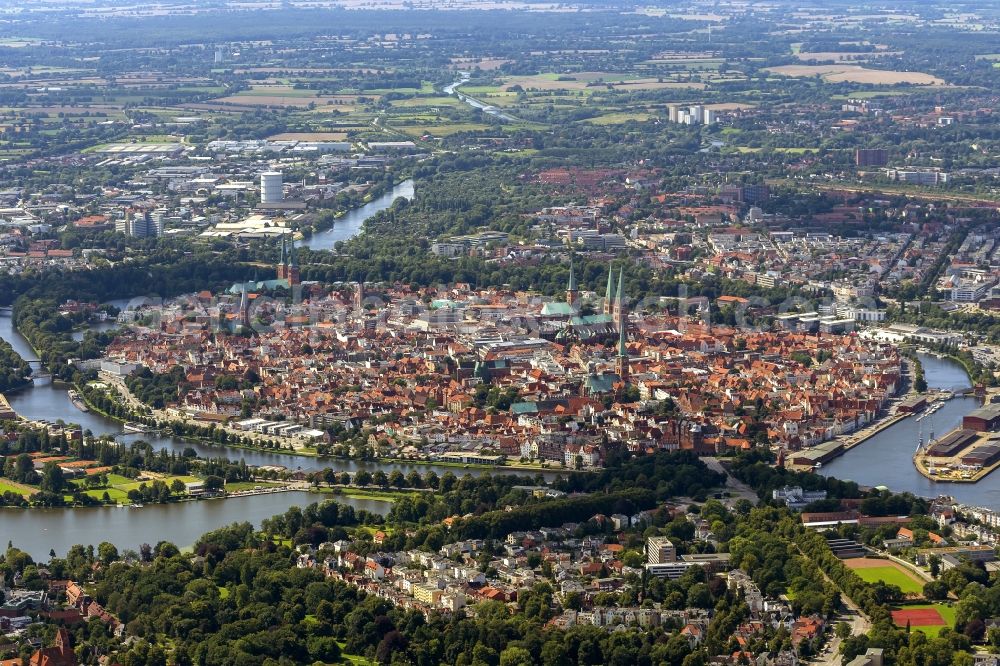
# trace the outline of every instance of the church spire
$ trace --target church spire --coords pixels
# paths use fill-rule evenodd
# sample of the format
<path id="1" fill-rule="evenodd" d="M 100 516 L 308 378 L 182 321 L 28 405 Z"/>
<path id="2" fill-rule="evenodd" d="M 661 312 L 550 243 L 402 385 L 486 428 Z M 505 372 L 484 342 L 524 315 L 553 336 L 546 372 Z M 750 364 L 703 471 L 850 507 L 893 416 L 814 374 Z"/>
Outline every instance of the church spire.
<path id="1" fill-rule="evenodd" d="M 613 316 L 614 322 L 620 326 L 622 326 L 625 318 L 624 306 L 623 283 L 623 266 L 620 270 L 618 282 L 617 293 L 614 303 L 613 312 Z"/>
<path id="2" fill-rule="evenodd" d="M 286 254 L 285 277 L 288 281 L 290 287 L 293 287 L 301 283 L 300 272 L 297 260 L 297 255 L 294 244 L 294 239 L 288 242 L 288 249 Z"/>
<path id="3" fill-rule="evenodd" d="M 624 323 L 619 326 L 619 338 L 618 357 L 627 357 L 626 340 L 626 331 Z"/>
<path id="4" fill-rule="evenodd" d="M 286 244 L 286 240 L 284 236 L 281 237 L 280 256 L 277 268 L 277 279 L 281 280 L 283 279 L 287 279 L 288 275 Z"/>
<path id="5" fill-rule="evenodd" d="M 609 265 L 609 271 L 606 294 L 604 304 L 604 314 L 611 314 L 613 310 L 613 265 Z"/>
<path id="6" fill-rule="evenodd" d="M 623 383 L 627 383 L 629 378 L 629 359 L 626 344 L 626 323 L 623 318 L 619 324 L 619 339 L 618 350 L 616 360 L 616 372 Z"/>
<path id="7" fill-rule="evenodd" d="M 578 291 L 574 270 L 574 266 L 572 256 L 570 259 L 570 270 L 566 294 L 566 300 L 568 304 L 573 305 L 577 299 Z"/>
<path id="8" fill-rule="evenodd" d="M 243 283 L 241 291 L 241 297 L 239 309 L 240 319 L 241 326 L 245 329 L 250 329 L 249 306 L 249 296 L 246 283 Z"/>

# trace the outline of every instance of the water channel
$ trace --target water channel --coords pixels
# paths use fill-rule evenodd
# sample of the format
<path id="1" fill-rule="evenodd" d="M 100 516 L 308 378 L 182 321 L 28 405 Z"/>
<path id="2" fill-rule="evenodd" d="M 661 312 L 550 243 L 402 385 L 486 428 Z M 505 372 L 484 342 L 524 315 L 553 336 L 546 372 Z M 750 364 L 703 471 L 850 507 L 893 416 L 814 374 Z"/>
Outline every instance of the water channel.
<path id="1" fill-rule="evenodd" d="M 961 502 L 973 505 L 1000 509 L 1000 474 L 994 473 L 975 484 L 934 482 L 919 474 L 912 463 L 912 456 L 922 433 L 926 442 L 932 428 L 935 436 L 939 438 L 961 424 L 962 417 L 979 406 L 979 400 L 970 396 L 956 396 L 935 413 L 919 422 L 913 416 L 897 423 L 823 466 L 819 471 L 824 475 L 853 481 L 866 486 L 884 485 L 894 491 L 907 491 L 923 496 L 951 495 Z M 955 391 L 967 389 L 971 384 L 962 366 L 950 360 L 927 355 L 920 355 L 928 387 Z"/>

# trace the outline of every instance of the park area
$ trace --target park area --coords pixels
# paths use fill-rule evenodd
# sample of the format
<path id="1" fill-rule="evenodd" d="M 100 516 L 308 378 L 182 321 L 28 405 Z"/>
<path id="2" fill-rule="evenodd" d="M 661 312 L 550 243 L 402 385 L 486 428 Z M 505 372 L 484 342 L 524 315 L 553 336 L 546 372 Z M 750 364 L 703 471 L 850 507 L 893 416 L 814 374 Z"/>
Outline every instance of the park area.
<path id="1" fill-rule="evenodd" d="M 920 631 L 930 636 L 936 636 L 942 627 L 953 627 L 955 622 L 955 611 L 951 606 L 944 604 L 924 604 L 901 607 L 892 611 L 892 617 L 895 624 L 903 628 L 909 625 L 911 630 Z"/>
<path id="2" fill-rule="evenodd" d="M 889 560 L 870 558 L 853 558 L 845 561 L 846 566 L 851 569 L 863 580 L 868 583 L 883 582 L 889 585 L 896 585 L 907 595 L 921 595 L 924 583 L 904 567 Z"/>

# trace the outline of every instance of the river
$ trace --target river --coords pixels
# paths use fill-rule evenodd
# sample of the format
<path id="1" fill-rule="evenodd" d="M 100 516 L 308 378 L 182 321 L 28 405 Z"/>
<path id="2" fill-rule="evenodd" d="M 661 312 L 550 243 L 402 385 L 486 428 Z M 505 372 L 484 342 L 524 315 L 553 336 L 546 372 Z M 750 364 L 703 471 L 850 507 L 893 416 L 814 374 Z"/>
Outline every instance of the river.
<path id="1" fill-rule="evenodd" d="M 458 91 L 457 88 L 470 80 L 470 73 L 466 72 L 460 72 L 461 78 L 457 81 L 443 88 L 443 92 L 447 95 L 454 95 L 458 100 L 467 104 L 472 107 L 506 122 L 518 122 L 517 118 L 503 112 L 495 106 L 485 104 Z"/>
<path id="2" fill-rule="evenodd" d="M 921 433 L 926 441 L 933 427 L 935 437 L 940 437 L 961 424 L 962 417 L 979 406 L 979 400 L 970 396 L 956 396 L 930 417 L 925 418 L 919 423 L 912 417 L 902 420 L 823 466 L 820 471 L 823 475 L 856 482 L 866 486 L 884 485 L 894 491 L 906 491 L 923 496 L 951 495 L 961 502 L 1000 510 L 1000 474 L 994 473 L 975 484 L 933 482 L 917 472 L 911 460 Z M 921 354 L 920 358 L 929 388 L 963 390 L 971 385 L 962 366 L 950 360 Z"/>
<path id="3" fill-rule="evenodd" d="M 158 505 L 147 505 L 141 508 L 94 507 L 67 509 L 24 509 L 0 508 L 0 547 L 5 549 L 8 541 L 37 560 L 48 561 L 50 549 L 63 557 L 70 547 L 77 544 L 97 546 L 102 540 L 112 543 L 120 550 L 127 548 L 137 551 L 142 543 L 153 545 L 160 541 L 168 541 L 182 548 L 190 546 L 204 533 L 235 522 L 248 521 L 258 527 L 262 520 L 283 512 L 293 506 L 302 506 L 333 497 L 329 495 L 296 491 L 290 492 Z M 392 505 L 385 501 L 337 496 L 337 502 L 384 515 Z"/>
<path id="4" fill-rule="evenodd" d="M 365 220 L 390 207 L 395 200 L 400 197 L 412 199 L 414 195 L 414 184 L 412 180 L 406 180 L 396 185 L 388 192 L 359 208 L 353 209 L 335 221 L 332 227 L 315 233 L 309 238 L 298 242 L 297 246 L 309 248 L 311 250 L 332 250 L 338 241 L 344 241 L 359 233 Z"/>

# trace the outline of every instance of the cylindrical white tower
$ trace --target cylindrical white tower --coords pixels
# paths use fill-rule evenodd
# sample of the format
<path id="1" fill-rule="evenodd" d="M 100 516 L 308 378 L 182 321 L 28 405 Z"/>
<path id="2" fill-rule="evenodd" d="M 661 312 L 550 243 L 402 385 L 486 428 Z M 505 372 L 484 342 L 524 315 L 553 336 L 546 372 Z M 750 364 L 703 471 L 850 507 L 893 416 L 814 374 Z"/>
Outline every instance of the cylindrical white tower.
<path id="1" fill-rule="evenodd" d="M 263 172 L 261 175 L 261 203 L 268 204 L 281 203 L 283 199 L 282 178 L 282 172 Z"/>

